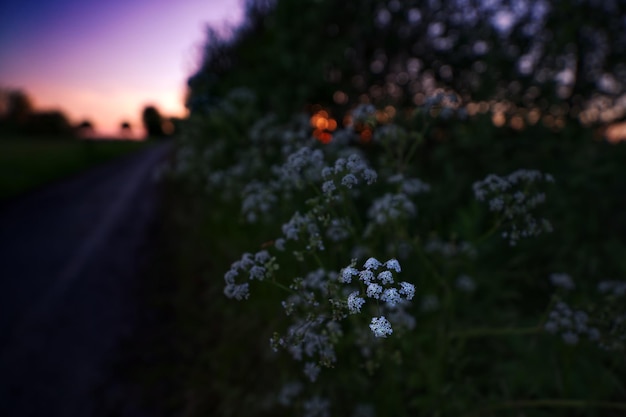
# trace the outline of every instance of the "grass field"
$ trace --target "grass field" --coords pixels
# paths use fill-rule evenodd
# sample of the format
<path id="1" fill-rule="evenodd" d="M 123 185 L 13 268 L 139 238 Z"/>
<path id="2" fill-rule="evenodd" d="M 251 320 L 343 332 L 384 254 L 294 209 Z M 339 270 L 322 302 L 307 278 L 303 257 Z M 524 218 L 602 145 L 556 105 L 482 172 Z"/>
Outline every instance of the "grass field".
<path id="1" fill-rule="evenodd" d="M 0 201 L 5 201 L 24 193 L 38 188 L 114 158 L 136 151 L 151 145 L 147 142 L 139 141 L 104 140 L 82 140 L 70 139 L 64 140 L 45 138 L 17 138 L 0 139 Z"/>

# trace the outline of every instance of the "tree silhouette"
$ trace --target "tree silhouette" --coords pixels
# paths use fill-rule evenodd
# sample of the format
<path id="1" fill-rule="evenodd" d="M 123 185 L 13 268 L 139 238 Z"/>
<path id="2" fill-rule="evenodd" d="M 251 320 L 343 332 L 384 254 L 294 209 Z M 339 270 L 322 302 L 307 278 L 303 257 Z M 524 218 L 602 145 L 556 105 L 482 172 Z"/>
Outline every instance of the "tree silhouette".
<path id="1" fill-rule="evenodd" d="M 40 112 L 32 113 L 28 119 L 28 123 L 24 128 L 24 133 L 34 135 L 57 136 L 71 136 L 74 134 L 74 130 L 67 117 L 64 113 L 58 110 L 54 110 L 52 111 Z"/>
<path id="2" fill-rule="evenodd" d="M 145 107 L 142 113 L 142 121 L 148 137 L 162 137 L 166 134 L 163 129 L 163 118 L 160 113 L 155 106 L 150 105 Z"/>
<path id="3" fill-rule="evenodd" d="M 77 129 L 80 136 L 90 136 L 94 134 L 94 127 L 93 123 L 89 120 L 85 119 L 80 123 L 78 124 Z"/>
<path id="4" fill-rule="evenodd" d="M 34 106 L 32 101 L 26 93 L 20 90 L 14 90 L 9 92 L 7 100 L 7 119 L 15 123 L 20 124 L 27 122 L 28 118 L 34 111 Z"/>
<path id="5" fill-rule="evenodd" d="M 19 133 L 29 121 L 29 119 L 34 110 L 33 102 L 27 94 L 21 90 L 16 90 L 6 89 L 1 92 L 0 97 L 0 128 L 9 132 L 15 133 Z"/>
<path id="6" fill-rule="evenodd" d="M 122 121 L 120 125 L 120 131 L 122 136 L 124 137 L 128 137 L 131 135 L 132 131 L 132 130 L 130 122 L 126 121 Z"/>

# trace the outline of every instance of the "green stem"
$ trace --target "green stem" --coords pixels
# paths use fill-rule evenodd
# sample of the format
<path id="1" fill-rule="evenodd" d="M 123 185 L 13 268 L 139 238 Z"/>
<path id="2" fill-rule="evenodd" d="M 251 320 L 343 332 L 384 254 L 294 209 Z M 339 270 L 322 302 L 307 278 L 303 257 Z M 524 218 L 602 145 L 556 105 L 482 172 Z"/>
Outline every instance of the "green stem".
<path id="1" fill-rule="evenodd" d="M 479 245 L 480 244 L 490 237 L 500 228 L 501 224 L 502 224 L 500 220 L 497 220 L 494 224 L 485 234 L 478 238 L 476 242 L 475 241 L 475 245 Z"/>
<path id="2" fill-rule="evenodd" d="M 419 138 L 416 138 L 414 142 L 412 143 L 411 147 L 407 153 L 406 160 L 402 159 L 401 162 L 403 168 L 408 165 L 413 157 L 415 152 L 416 152 L 420 142 Z M 421 131 L 420 133 L 420 137 L 422 135 Z"/>
<path id="3" fill-rule="evenodd" d="M 316 252 L 314 251 L 311 252 L 311 253 L 314 259 L 317 263 L 320 268 L 324 269 L 324 265 L 323 263 Z"/>
<path id="4" fill-rule="evenodd" d="M 325 197 L 320 189 L 313 183 L 309 181 L 308 183 L 310 187 L 314 190 L 317 196 L 324 204 L 336 219 L 341 219 L 341 217 L 332 204 L 332 203 L 327 202 Z M 354 229 L 350 223 L 348 223 L 347 226 L 349 232 L 355 241 L 358 241 L 359 237 Z M 342 192 L 342 196 L 345 200 L 345 196 Z"/>
<path id="5" fill-rule="evenodd" d="M 293 294 L 297 293 L 292 289 L 278 282 L 274 279 L 270 280 L 272 281 L 268 281 L 277 287 L 286 291 L 292 294 Z"/>
<path id="6" fill-rule="evenodd" d="M 348 207 L 347 211 L 349 212 L 349 217 L 353 217 L 355 220 L 356 226 L 358 230 L 364 230 L 359 214 L 355 205 L 352 199 L 348 198 L 349 196 L 346 190 L 345 191 L 342 187 L 341 191 L 342 198 L 344 202 L 344 208 Z"/>
<path id="7" fill-rule="evenodd" d="M 437 270 L 433 264 L 428 258 L 423 251 L 420 243 L 416 241 L 414 245 L 417 253 L 420 259 L 427 267 L 431 272 L 433 276 L 443 288 L 443 305 L 444 303 L 442 322 L 438 329 L 436 337 L 438 349 L 436 356 L 436 364 L 437 370 L 430 383 L 433 394 L 436 395 L 442 402 L 441 391 L 442 381 L 445 379 L 448 350 L 450 344 L 449 337 L 449 326 L 453 319 L 452 302 L 452 291 L 448 283 L 445 279 Z"/>

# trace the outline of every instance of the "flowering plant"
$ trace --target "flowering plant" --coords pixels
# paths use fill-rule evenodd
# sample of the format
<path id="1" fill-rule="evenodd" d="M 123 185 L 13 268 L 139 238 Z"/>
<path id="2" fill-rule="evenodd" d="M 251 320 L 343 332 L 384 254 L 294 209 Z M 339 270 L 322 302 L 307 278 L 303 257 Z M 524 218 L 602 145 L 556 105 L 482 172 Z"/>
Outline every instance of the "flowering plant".
<path id="1" fill-rule="evenodd" d="M 352 122 L 328 142 L 315 139 L 301 114 L 284 123 L 269 115 L 234 121 L 229 133 L 248 123 L 249 131 L 205 142 L 193 136 L 179 148 L 173 174 L 197 183 L 212 198 L 214 210 L 239 213 L 237 227 L 247 232 L 235 247 L 244 253 L 231 254 L 231 264 L 224 274 L 223 294 L 244 304 L 265 297 L 264 310 L 257 313 L 273 326 L 269 344 L 275 359 L 287 356 L 296 362 L 280 371 L 280 386 L 269 405 L 287 407 L 305 416 L 348 415 L 409 415 L 438 412 L 443 415 L 459 415 L 478 401 L 491 413 L 490 408 L 515 408 L 515 395 L 529 393 L 520 385 L 505 394 L 490 386 L 471 388 L 464 382 L 478 367 L 496 378 L 505 365 L 495 360 L 507 340 L 511 349 L 532 357 L 524 337 L 549 349 L 570 355 L 577 349 L 595 349 L 607 355 L 624 350 L 623 282 L 605 280 L 598 288 L 599 303 L 589 303 L 577 291 L 577 281 L 562 270 L 528 278 L 524 272 L 523 251 L 558 230 L 558 219 L 548 219 L 550 195 L 560 179 L 536 169 L 516 169 L 475 179 L 466 190 L 473 192 L 444 225 L 436 208 L 446 190 L 422 178 L 418 158 L 433 121 L 420 109 L 408 118 L 378 126 L 375 107 L 363 105 L 352 110 Z M 457 101 L 437 95 L 425 105 L 435 107 L 448 118 L 463 110 Z M 222 115 L 244 100 L 255 101 L 252 95 L 236 94 L 215 109 L 210 123 L 223 123 Z M 528 307 L 514 306 L 527 287 L 540 288 L 542 296 Z M 549 398 L 526 403 L 544 407 L 578 406 L 568 400 Z M 358 133 L 359 123 L 374 134 L 365 144 Z M 191 120 L 190 132 L 207 120 Z M 619 409 L 623 404 L 605 401 L 603 406 Z M 503 398 L 502 402 L 491 404 L 492 398 Z M 347 402 L 347 391 L 356 402 Z M 546 392 L 555 390 L 546 382 Z"/>

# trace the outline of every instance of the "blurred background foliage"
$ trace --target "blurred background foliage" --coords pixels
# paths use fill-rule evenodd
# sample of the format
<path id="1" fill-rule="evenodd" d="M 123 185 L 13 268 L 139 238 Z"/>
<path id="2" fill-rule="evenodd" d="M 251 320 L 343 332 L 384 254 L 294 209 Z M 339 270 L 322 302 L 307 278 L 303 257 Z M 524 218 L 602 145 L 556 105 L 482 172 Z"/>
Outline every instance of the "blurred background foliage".
<path id="1" fill-rule="evenodd" d="M 497 99 L 509 114 L 520 109 L 548 111 L 557 117 L 570 116 L 587 124 L 612 121 L 623 116 L 626 69 L 626 24 L 624 20 L 626 5 L 623 1 L 568 0 L 480 1 L 465 0 L 391 1 L 366 0 L 341 2 L 318 0 L 248 0 L 245 4 L 246 16 L 244 23 L 225 36 L 209 28 L 201 66 L 190 78 L 188 104 L 192 111 L 197 111 L 232 88 L 245 86 L 257 93 L 263 107 L 284 115 L 314 103 L 343 110 L 365 100 L 381 105 L 391 103 L 402 107 L 422 104 L 438 88 L 451 89 L 466 103 Z"/>

